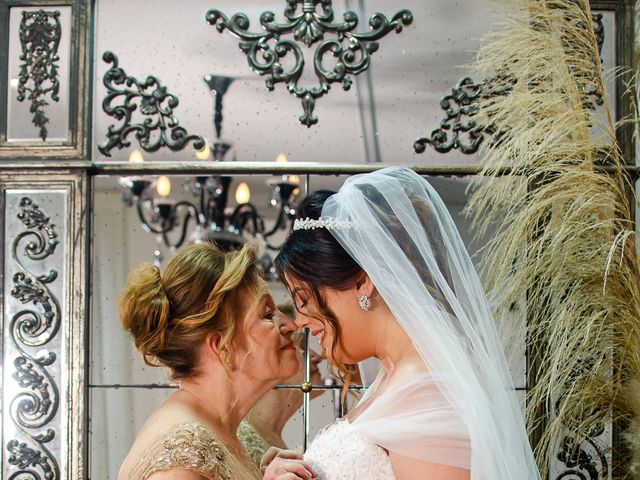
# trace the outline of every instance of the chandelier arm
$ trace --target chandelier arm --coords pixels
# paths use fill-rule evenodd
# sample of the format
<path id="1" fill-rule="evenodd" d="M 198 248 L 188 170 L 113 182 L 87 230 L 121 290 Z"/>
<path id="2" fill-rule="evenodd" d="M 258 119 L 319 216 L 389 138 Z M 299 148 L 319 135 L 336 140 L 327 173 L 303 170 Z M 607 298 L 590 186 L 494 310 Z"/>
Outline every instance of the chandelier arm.
<path id="1" fill-rule="evenodd" d="M 182 221 L 181 233 L 177 242 L 172 244 L 168 236 L 168 232 L 173 229 L 174 221 L 174 216 L 170 222 L 171 227 L 162 233 L 163 241 L 167 247 L 180 248 L 183 244 L 186 238 L 186 234 L 188 229 L 189 223 L 192 218 L 199 224 L 199 221 L 196 207 L 191 202 L 185 201 L 179 201 L 174 207 L 174 212 L 180 207 L 187 207 L 187 212 Z"/>
<path id="2" fill-rule="evenodd" d="M 264 235 L 265 239 L 271 236 L 278 231 L 278 230 L 281 226 L 282 222 L 285 217 L 285 210 L 284 205 L 281 205 L 279 212 L 278 217 L 272 229 L 266 233 Z"/>
<path id="3" fill-rule="evenodd" d="M 244 230 L 246 224 L 247 218 L 251 219 L 254 229 L 255 233 L 259 232 L 257 221 L 258 216 L 257 211 L 254 205 L 249 203 L 245 203 L 237 206 L 233 212 L 230 218 L 231 223 L 236 229 L 240 230 Z"/>
<path id="4" fill-rule="evenodd" d="M 142 206 L 143 201 L 140 196 L 135 196 L 136 210 L 140 221 L 146 229 L 147 228 L 150 232 L 157 234 L 163 234 L 171 228 L 165 228 L 164 221 L 163 226 L 161 229 L 154 228 L 151 223 L 145 218 L 143 208 L 143 204 Z"/>
<path id="5" fill-rule="evenodd" d="M 276 246 L 272 245 L 267 242 L 265 247 L 271 251 L 280 251 L 282 247 L 284 244 L 284 242 L 278 246 Z"/>
<path id="6" fill-rule="evenodd" d="M 188 201 L 184 200 L 176 203 L 174 207 L 175 211 L 180 207 L 187 207 L 187 216 L 191 216 L 195 218 L 197 224 L 202 224 L 200 217 L 199 212 L 195 204 Z"/>

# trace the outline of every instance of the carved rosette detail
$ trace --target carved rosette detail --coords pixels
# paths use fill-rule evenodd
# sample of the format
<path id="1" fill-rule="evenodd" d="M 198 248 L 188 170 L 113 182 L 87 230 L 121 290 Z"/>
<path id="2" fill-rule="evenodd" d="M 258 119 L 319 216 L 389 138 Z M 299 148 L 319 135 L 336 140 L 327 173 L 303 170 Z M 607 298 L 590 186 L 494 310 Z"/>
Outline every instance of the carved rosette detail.
<path id="1" fill-rule="evenodd" d="M 60 478 L 58 461 L 46 445 L 56 437 L 55 429 L 47 427 L 58 412 L 60 396 L 55 380 L 47 369 L 57 360 L 56 354 L 45 347 L 59 332 L 61 316 L 59 303 L 47 285 L 55 281 L 59 275 L 55 269 L 40 275 L 32 273 L 22 260 L 40 261 L 53 254 L 59 242 L 55 226 L 39 207 L 29 197 L 23 197 L 19 203 L 20 211 L 16 216 L 26 229 L 17 235 L 12 244 L 12 258 L 19 271 L 14 274 L 11 296 L 25 306 L 11 318 L 8 337 L 19 354 L 12 360 L 15 368 L 12 377 L 21 389 L 10 403 L 9 414 L 17 429 L 17 437 L 8 441 L 6 445 L 8 454 L 7 462 L 19 469 L 8 478 L 13 479 L 39 479 L 55 480 Z"/>
<path id="2" fill-rule="evenodd" d="M 19 31 L 22 52 L 19 58 L 22 62 L 20 66 L 17 100 L 21 102 L 26 99 L 31 101 L 30 111 L 33 115 L 32 123 L 39 128 L 39 135 L 42 140 L 46 140 L 48 132 L 46 126 L 49 120 L 45 113 L 44 107 L 49 104 L 45 97 L 49 94 L 52 101 L 59 102 L 59 84 L 58 73 L 59 65 L 55 62 L 59 61 L 58 50 L 62 31 L 59 19 L 60 11 L 52 11 L 39 10 L 35 11 L 23 11 Z"/>
<path id="3" fill-rule="evenodd" d="M 352 76 L 369 69 L 371 55 L 379 48 L 378 41 L 392 31 L 399 33 L 413 21 L 413 14 L 408 10 L 401 10 L 390 19 L 380 13 L 374 13 L 369 20 L 369 31 L 359 33 L 354 31 L 358 24 L 359 18 L 352 10 L 344 13 L 342 22 L 334 24 L 334 13 L 330 0 L 287 0 L 284 15 L 287 21 L 283 23 L 277 23 L 273 12 L 268 11 L 261 14 L 260 23 L 264 32 L 249 32 L 250 21 L 244 13 L 236 13 L 229 18 L 219 10 L 211 9 L 206 14 L 206 20 L 220 32 L 228 30 L 240 39 L 239 47 L 246 54 L 250 67 L 261 75 L 267 75 L 266 86 L 271 92 L 277 83 L 286 83 L 290 93 L 301 99 L 304 114 L 299 117 L 300 122 L 308 127 L 317 123 L 318 119 L 314 114 L 315 101 L 329 91 L 331 83 L 341 82 L 344 90 L 349 90 L 353 81 Z M 300 42 L 309 48 L 320 41 L 313 56 L 315 73 L 319 82 L 318 86 L 306 87 L 298 85 L 304 70 L 305 60 L 302 48 L 295 42 Z M 293 60 L 291 67 L 285 68 L 281 60 L 290 54 Z M 325 66 L 325 59 L 328 55 L 336 59 L 332 66 Z M 337 38 L 325 39 L 327 33 L 335 34 Z M 292 33 L 293 40 L 281 36 Z"/>
<path id="4" fill-rule="evenodd" d="M 108 92 L 102 103 L 103 112 L 121 122 L 120 125 L 109 125 L 107 135 L 107 140 L 97 148 L 104 156 L 110 156 L 111 150 L 115 148 L 122 149 L 130 146 L 129 135 L 134 134 L 142 149 L 148 152 L 155 152 L 164 146 L 173 151 L 181 151 L 192 141 L 195 149 L 200 150 L 206 145 L 203 136 L 188 134 L 185 128 L 179 126 L 179 122 L 174 115 L 174 110 L 179 104 L 178 97 L 169 93 L 156 77 L 148 76 L 143 82 L 129 75 L 118 65 L 118 57 L 113 53 L 108 51 L 103 54 L 104 62 L 112 64 L 103 77 L 103 82 Z M 146 117 L 142 123 L 132 123 L 132 115 L 138 108 L 137 99 L 139 99 L 139 112 Z"/>

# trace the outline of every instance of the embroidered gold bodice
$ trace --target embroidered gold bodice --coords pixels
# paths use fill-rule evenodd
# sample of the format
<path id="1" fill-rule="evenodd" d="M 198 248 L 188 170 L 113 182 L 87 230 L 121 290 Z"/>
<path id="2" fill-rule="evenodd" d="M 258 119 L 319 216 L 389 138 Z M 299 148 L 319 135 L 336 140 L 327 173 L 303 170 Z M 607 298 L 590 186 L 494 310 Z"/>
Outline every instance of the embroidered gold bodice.
<path id="1" fill-rule="evenodd" d="M 271 445 L 256 431 L 250 423 L 245 420 L 243 420 L 239 426 L 237 433 L 239 439 L 244 446 L 247 452 L 254 462 L 259 466 L 262 458 Z"/>
<path id="2" fill-rule="evenodd" d="M 190 471 L 198 474 L 209 480 L 256 479 L 261 478 L 254 464 L 249 465 L 249 461 L 243 462 L 237 460 L 218 438 L 215 434 L 200 423 L 194 422 L 177 425 L 151 445 L 137 463 L 129 475 L 127 480 L 147 480 L 153 473 L 178 469 Z"/>

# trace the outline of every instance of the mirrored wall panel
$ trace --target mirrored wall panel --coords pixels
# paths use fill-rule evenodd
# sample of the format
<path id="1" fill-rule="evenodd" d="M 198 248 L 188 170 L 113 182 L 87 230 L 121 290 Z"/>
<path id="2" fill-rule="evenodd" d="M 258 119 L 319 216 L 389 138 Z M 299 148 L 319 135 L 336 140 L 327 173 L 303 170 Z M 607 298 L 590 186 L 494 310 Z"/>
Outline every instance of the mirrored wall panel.
<path id="1" fill-rule="evenodd" d="M 261 269 L 278 308 L 295 319 L 296 313 L 289 292 L 278 280 L 273 269 L 273 261 L 289 229 L 296 206 L 307 190 L 338 190 L 347 177 L 331 175 L 272 176 L 260 175 L 192 177 L 176 175 L 167 177 L 95 177 L 93 206 L 93 299 L 92 303 L 90 392 L 91 402 L 91 469 L 95 477 L 99 471 L 114 476 L 145 419 L 177 386 L 162 369 L 146 366 L 136 351 L 132 340 L 120 325 L 117 309 L 117 299 L 130 269 L 142 262 L 155 263 L 162 270 L 179 250 L 197 241 L 214 241 L 229 246 L 231 241 L 250 241 L 258 244 Z M 302 330 L 294 336 L 299 347 L 300 369 L 293 377 L 284 379 L 254 407 L 248 418 L 260 428 L 267 417 L 270 425 L 277 425 L 276 431 L 267 429 L 263 436 L 276 445 L 279 440 L 288 447 L 303 448 L 322 428 L 350 410 L 358 400 L 362 386 L 371 384 L 381 367 L 375 360 L 365 362 L 355 379 L 345 405 L 346 411 L 340 408 L 341 382 L 328 367 L 318 340 L 310 335 L 307 353 L 309 357 L 311 391 L 306 408 L 301 386 L 304 382 L 305 337 Z M 475 262 L 480 266 L 485 238 L 474 238 L 470 223 L 463 213 L 470 186 L 468 178 L 427 177 L 446 203 Z M 526 391 L 524 349 L 521 319 L 503 319 L 507 349 L 510 353 L 514 385 L 523 403 Z M 162 231 L 164 209 L 169 209 L 175 225 L 166 233 L 153 233 L 152 229 Z M 136 182 L 146 182 L 144 190 L 137 196 L 132 189 Z M 247 222 L 234 223 L 244 208 Z M 258 241 L 254 234 L 255 225 L 262 229 Z M 286 217 L 274 234 L 278 217 Z M 199 208 L 202 196 L 209 210 Z M 194 214 L 205 220 L 200 225 L 193 219 Z M 289 188 L 290 196 L 283 197 L 284 188 Z M 226 203 L 219 201 L 224 192 Z"/>

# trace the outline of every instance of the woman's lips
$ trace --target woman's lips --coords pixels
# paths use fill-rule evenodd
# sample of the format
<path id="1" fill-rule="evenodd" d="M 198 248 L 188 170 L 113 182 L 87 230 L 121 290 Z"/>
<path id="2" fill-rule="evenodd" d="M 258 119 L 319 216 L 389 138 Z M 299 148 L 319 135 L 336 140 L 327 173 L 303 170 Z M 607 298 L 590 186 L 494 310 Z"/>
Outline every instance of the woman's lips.
<path id="1" fill-rule="evenodd" d="M 290 349 L 295 350 L 295 344 L 294 346 L 293 342 L 290 342 L 280 348 L 282 350 L 286 350 Z"/>

